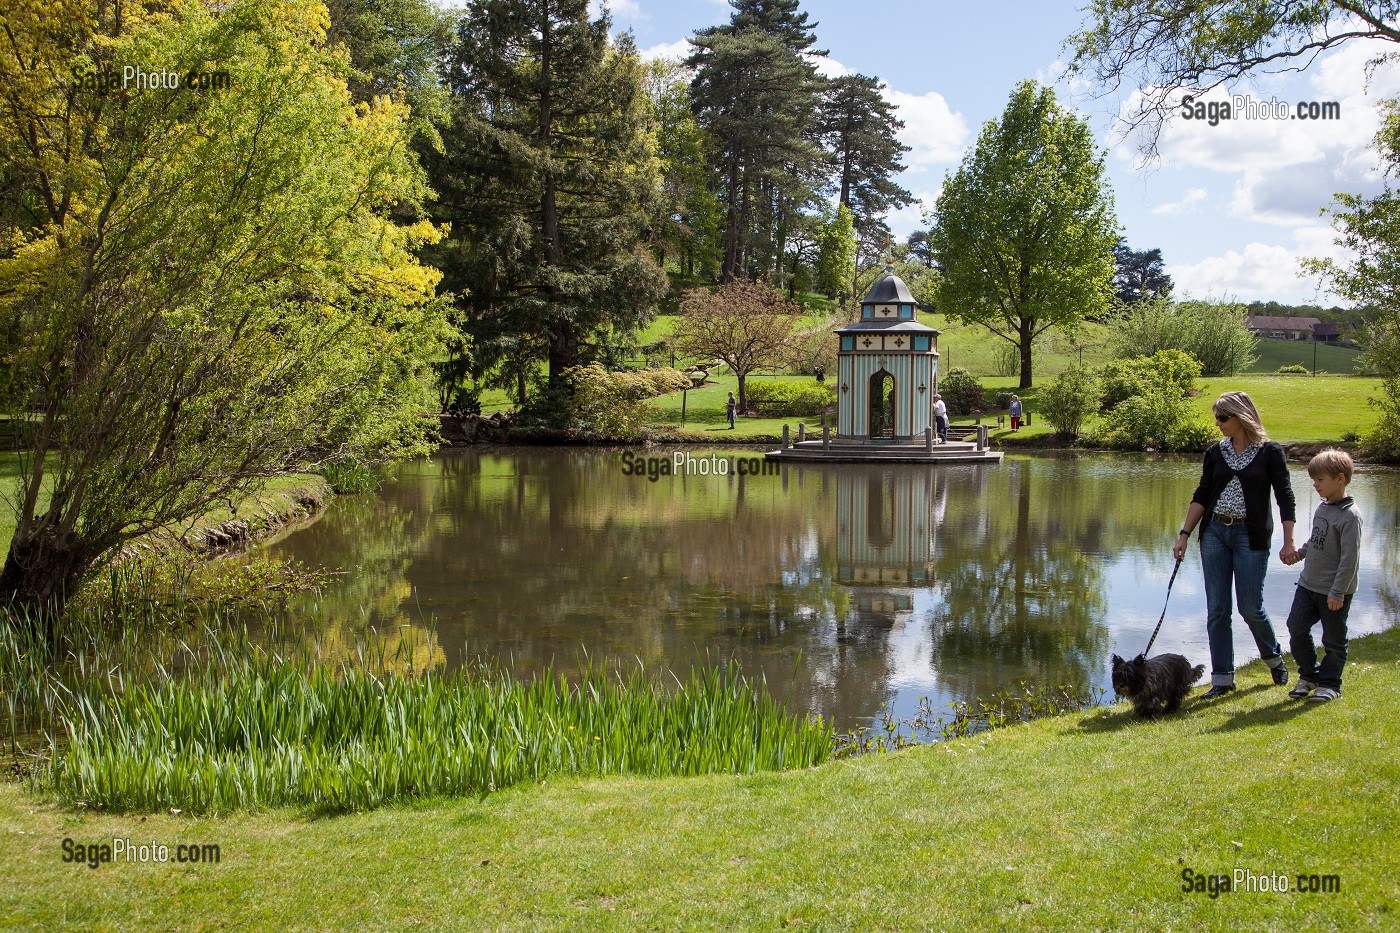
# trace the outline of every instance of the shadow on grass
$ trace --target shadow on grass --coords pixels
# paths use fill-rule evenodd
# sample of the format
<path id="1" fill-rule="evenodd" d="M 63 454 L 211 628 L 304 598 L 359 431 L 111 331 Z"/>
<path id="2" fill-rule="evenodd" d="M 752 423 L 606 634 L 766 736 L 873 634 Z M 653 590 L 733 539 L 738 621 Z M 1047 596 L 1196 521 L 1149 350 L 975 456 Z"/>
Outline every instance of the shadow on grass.
<path id="1" fill-rule="evenodd" d="M 1288 721 L 1310 709 L 1323 704 L 1289 698 L 1283 688 L 1276 688 L 1280 691 L 1278 701 L 1265 706 L 1237 714 L 1212 731 L 1219 732 L 1226 732 Z"/>

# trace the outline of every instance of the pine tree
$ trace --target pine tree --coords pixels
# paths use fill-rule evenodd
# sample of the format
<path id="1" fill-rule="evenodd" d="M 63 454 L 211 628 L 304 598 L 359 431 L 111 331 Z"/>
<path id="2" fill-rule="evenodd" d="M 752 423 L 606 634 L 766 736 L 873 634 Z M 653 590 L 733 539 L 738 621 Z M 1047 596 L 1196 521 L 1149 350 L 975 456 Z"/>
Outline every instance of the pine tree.
<path id="1" fill-rule="evenodd" d="M 894 114 L 893 106 L 882 94 L 884 86 L 879 79 L 862 75 L 847 75 L 832 80 L 823 104 L 821 132 L 831 157 L 839 203 L 851 209 L 857 228 L 863 230 L 890 211 L 906 206 L 914 201 L 910 192 L 892 181 L 892 177 L 905 169 L 900 159 L 909 148 L 897 140 L 896 133 L 905 125 Z"/>
<path id="2" fill-rule="evenodd" d="M 452 223 L 452 239 L 438 260 L 450 286 L 464 298 L 468 328 L 478 340 L 478 368 L 505 363 L 521 381 L 523 359 L 547 359 L 550 414 L 562 415 L 568 389 L 565 370 L 591 359 L 599 341 L 612 330 L 631 332 L 646 322 L 665 289 L 666 281 L 649 248 L 649 225 L 660 184 L 652 151 L 642 66 L 628 37 L 609 43 L 609 17 L 589 19 L 585 0 L 474 0 L 460 28 L 453 88 L 457 108 L 443 159 L 430 160 L 443 220 Z"/>
<path id="3" fill-rule="evenodd" d="M 686 63 L 697 72 L 691 86 L 692 102 L 700 122 L 717 140 L 724 168 L 718 190 L 725 207 L 725 237 L 720 279 L 727 282 L 736 277 L 780 276 L 785 237 L 795 215 L 815 202 L 815 192 L 821 181 L 821 161 L 815 116 L 824 84 L 807 55 L 814 38 L 806 24 L 806 14 L 796 14 L 797 0 L 732 0 L 736 11 L 729 24 L 702 30 L 692 40 L 694 51 Z"/>

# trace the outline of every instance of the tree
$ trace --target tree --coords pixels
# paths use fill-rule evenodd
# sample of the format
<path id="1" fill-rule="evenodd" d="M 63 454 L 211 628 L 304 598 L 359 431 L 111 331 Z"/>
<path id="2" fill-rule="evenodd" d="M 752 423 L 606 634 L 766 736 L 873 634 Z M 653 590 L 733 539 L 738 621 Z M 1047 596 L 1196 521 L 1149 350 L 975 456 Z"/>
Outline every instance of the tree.
<path id="1" fill-rule="evenodd" d="M 893 107 L 883 95 L 884 85 L 876 78 L 856 74 L 841 76 L 832 80 L 824 96 L 821 120 L 821 133 L 831 158 L 839 203 L 850 209 L 859 228 L 913 202 L 913 195 L 890 179 L 904 169 L 901 158 L 910 148 L 898 141 L 896 134 L 905 124 L 895 116 Z"/>
<path id="2" fill-rule="evenodd" d="M 942 273 L 937 294 L 938 309 L 961 322 L 979 324 L 1018 347 L 1020 355 L 1020 389 L 1032 387 L 1032 346 L 1035 339 L 1051 327 L 1071 328 L 1086 317 L 1102 315 L 1108 309 L 1117 223 L 1104 176 L 1104 162 L 1085 123 L 1058 105 L 1052 90 L 1026 80 L 1017 86 L 1000 121 L 985 123 L 974 149 L 942 187 L 929 246 Z"/>
<path id="3" fill-rule="evenodd" d="M 452 41 L 451 19 L 429 0 L 326 0 L 329 16 L 328 43 L 344 45 L 358 74 L 348 81 L 356 101 L 369 101 L 376 97 L 402 94 L 411 106 L 417 129 L 427 133 L 431 141 L 438 142 L 435 127 L 450 119 L 450 98 L 441 80 Z"/>
<path id="4" fill-rule="evenodd" d="M 1154 154 L 1163 122 L 1178 108 L 1177 92 L 1188 88 L 1198 96 L 1252 74 L 1302 70 L 1324 51 L 1351 40 L 1378 39 L 1400 43 L 1394 3 L 1359 0 L 1164 0 L 1092 0 L 1085 29 L 1066 40 L 1075 52 L 1070 68 L 1114 89 L 1126 84 L 1137 89 L 1136 109 L 1125 118 L 1130 127 L 1146 129 L 1145 148 Z"/>
<path id="5" fill-rule="evenodd" d="M 1111 348 L 1118 357 L 1150 356 L 1160 351 L 1177 350 L 1186 352 L 1200 364 L 1205 375 L 1210 376 L 1233 374 L 1247 369 L 1257 356 L 1258 337 L 1248 328 L 1245 306 L 1235 303 L 1220 303 L 1200 301 L 1174 302 L 1170 298 L 1159 297 L 1121 306 L 1108 318 Z"/>
<path id="6" fill-rule="evenodd" d="M 452 224 L 453 235 L 434 256 L 448 286 L 461 297 L 480 369 L 511 369 L 523 388 L 522 360 L 547 360 L 549 397 L 544 400 L 544 416 L 559 421 L 567 416 L 567 370 L 594 357 L 597 342 L 610 331 L 633 332 L 651 317 L 667 282 L 651 251 L 649 233 L 659 189 L 642 67 L 628 38 L 609 42 L 609 17 L 587 18 L 587 0 L 475 0 L 462 23 L 453 72 L 454 120 L 444 134 L 445 154 L 427 159 L 439 195 L 437 217 Z"/>
<path id="7" fill-rule="evenodd" d="M 1173 287 L 1173 281 L 1165 271 L 1160 248 L 1140 251 L 1132 250 L 1124 238 L 1120 238 L 1114 248 L 1115 269 L 1113 285 L 1119 301 L 1127 304 L 1150 299 L 1169 296 Z"/>
<path id="8" fill-rule="evenodd" d="M 796 14 L 797 0 L 732 0 L 735 11 L 730 23 L 698 31 L 692 39 L 693 50 L 685 65 L 695 70 L 690 93 L 697 118 L 716 141 L 721 163 L 719 194 L 724 207 L 724 250 L 719 279 L 725 283 L 737 277 L 781 277 L 786 236 L 795 217 L 816 200 L 815 192 L 823 180 L 823 160 L 817 141 L 817 114 L 823 83 L 809 58 L 813 38 L 806 24 L 806 14 Z"/>
<path id="9" fill-rule="evenodd" d="M 856 240 L 852 213 L 845 204 L 838 203 L 834 211 L 829 211 L 823 216 L 817 236 L 816 287 L 832 299 L 844 294 L 849 286 L 855 268 Z"/>
<path id="10" fill-rule="evenodd" d="M 930 250 L 930 233 L 926 230 L 919 230 L 910 234 L 906 242 L 908 253 L 926 268 L 931 270 L 936 268 L 933 256 Z"/>
<path id="11" fill-rule="evenodd" d="M 717 276 L 719 269 L 722 207 L 715 193 L 715 143 L 697 121 L 691 106 L 688 81 L 684 67 L 675 62 L 658 60 L 648 63 L 646 77 L 648 95 L 651 102 L 652 126 L 661 173 L 661 196 L 657 201 L 656 220 L 659 252 L 664 250 L 664 258 L 673 258 L 684 276 Z"/>
<path id="12" fill-rule="evenodd" d="M 1382 378 L 1381 394 L 1371 401 L 1381 412 L 1377 425 L 1364 439 L 1368 454 L 1379 459 L 1400 460 L 1400 197 L 1388 183 L 1383 193 L 1369 199 L 1353 194 L 1337 194 L 1337 205 L 1331 209 L 1337 242 L 1348 254 L 1348 260 L 1314 259 L 1304 261 L 1304 269 L 1319 274 L 1335 294 L 1363 309 L 1368 317 L 1362 332 L 1364 351 L 1362 361 Z M 1390 174 L 1400 168 L 1400 102 L 1391 101 L 1376 141 L 1382 163 Z"/>
<path id="13" fill-rule="evenodd" d="M 694 289 L 687 292 L 680 303 L 681 319 L 673 334 L 677 351 L 691 358 L 723 360 L 738 378 L 738 402 L 741 409 L 747 408 L 746 381 L 748 375 L 761 367 L 778 367 L 790 356 L 794 331 L 801 321 L 801 307 L 764 282 L 740 281 L 724 284 L 714 289 Z"/>
<path id="14" fill-rule="evenodd" d="M 202 515 L 212 503 L 240 497 L 267 476 L 324 463 L 428 450 L 421 412 L 429 402 L 427 364 L 440 344 L 441 310 L 433 295 L 438 276 L 415 262 L 411 250 L 437 237 L 426 221 L 399 227 L 389 213 L 410 214 L 428 191 L 408 148 L 408 107 L 385 99 L 353 105 L 339 60 L 324 50 L 324 10 L 291 4 L 231 3 L 216 11 L 194 3 L 150 18 L 75 2 L 64 12 L 38 2 L 13 7 L 0 66 L 4 95 L 0 147 L 7 155 L 0 265 L 0 401 L 25 434 L 16 499 L 17 524 L 0 577 L 0 601 L 50 626 L 88 569 L 127 540 Z M 158 63 L 180 75 L 215 61 L 231 86 L 115 89 L 103 76 Z"/>

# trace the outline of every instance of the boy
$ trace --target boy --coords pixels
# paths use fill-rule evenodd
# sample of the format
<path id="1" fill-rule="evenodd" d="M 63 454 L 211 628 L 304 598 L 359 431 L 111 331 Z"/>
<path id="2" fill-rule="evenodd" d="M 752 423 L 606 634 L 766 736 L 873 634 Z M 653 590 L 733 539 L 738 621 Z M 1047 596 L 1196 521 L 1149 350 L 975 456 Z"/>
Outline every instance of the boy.
<path id="1" fill-rule="evenodd" d="M 1323 500 L 1314 514 L 1310 538 L 1286 564 L 1306 559 L 1287 624 L 1291 640 L 1291 648 L 1299 673 L 1298 683 L 1288 694 L 1291 698 L 1326 702 L 1341 696 L 1341 676 L 1348 645 L 1346 622 L 1353 595 L 1357 589 L 1359 544 L 1363 520 L 1346 491 L 1353 474 L 1353 461 L 1346 452 L 1328 448 L 1312 458 L 1307 468 L 1315 489 Z M 1321 621 L 1324 658 L 1318 666 L 1311 626 Z"/>

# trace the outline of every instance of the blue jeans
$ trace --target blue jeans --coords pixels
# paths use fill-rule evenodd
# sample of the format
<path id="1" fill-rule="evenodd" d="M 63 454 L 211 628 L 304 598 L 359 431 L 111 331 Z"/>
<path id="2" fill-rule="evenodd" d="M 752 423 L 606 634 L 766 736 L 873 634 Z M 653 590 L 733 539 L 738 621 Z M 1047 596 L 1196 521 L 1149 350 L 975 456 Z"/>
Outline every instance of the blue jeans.
<path id="1" fill-rule="evenodd" d="M 948 432 L 948 419 L 944 416 L 936 416 L 936 433 L 941 441 L 946 441 Z"/>
<path id="2" fill-rule="evenodd" d="M 1327 606 L 1327 596 L 1298 586 L 1287 622 L 1290 638 L 1290 646 L 1301 678 L 1340 691 L 1342 670 L 1347 657 L 1347 619 L 1352 599 L 1351 595 L 1345 596 L 1341 610 L 1330 610 Z M 1321 665 L 1317 663 L 1316 648 L 1312 635 L 1312 626 L 1321 622 L 1322 644 L 1325 652 Z"/>
<path id="3" fill-rule="evenodd" d="M 1239 612 L 1250 629 L 1262 658 L 1273 667 L 1281 662 L 1281 648 L 1263 604 L 1263 586 L 1270 554 L 1269 550 L 1253 551 L 1249 549 L 1247 528 L 1242 521 L 1228 526 L 1212 520 L 1205 529 L 1200 544 L 1207 604 L 1207 633 L 1212 665 L 1211 684 L 1229 686 L 1234 685 L 1234 651 L 1231 624 L 1232 613 L 1231 596 L 1232 583 Z"/>

